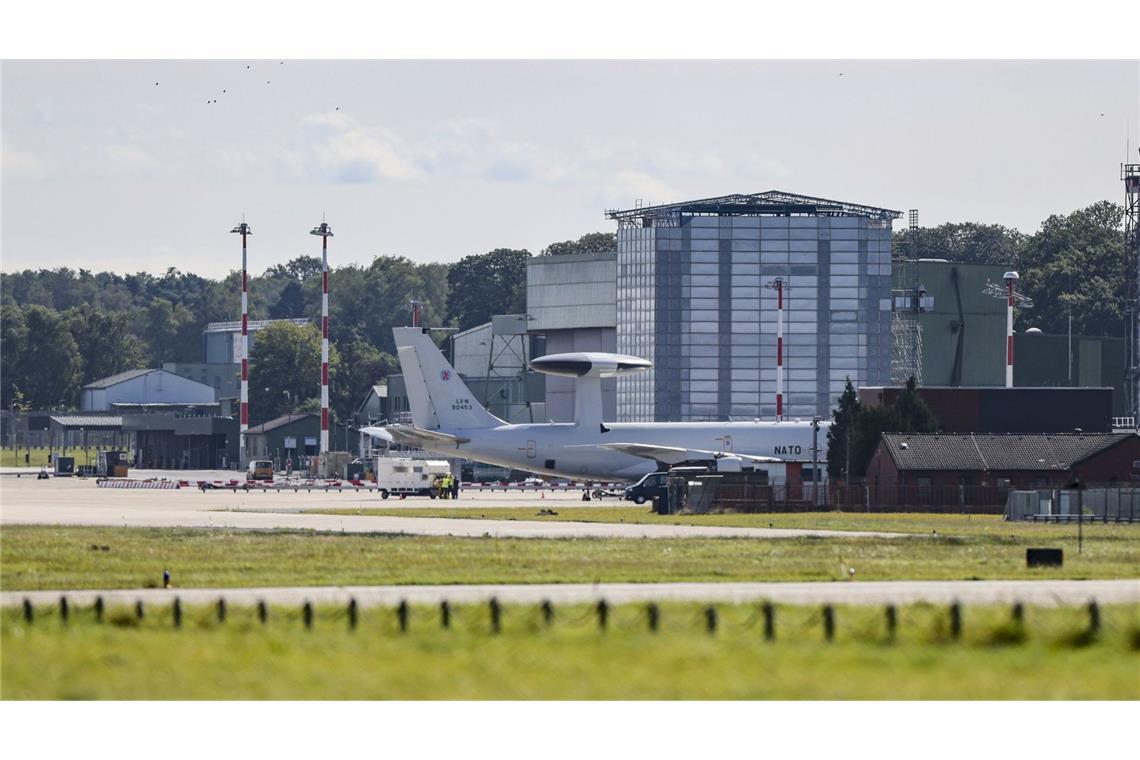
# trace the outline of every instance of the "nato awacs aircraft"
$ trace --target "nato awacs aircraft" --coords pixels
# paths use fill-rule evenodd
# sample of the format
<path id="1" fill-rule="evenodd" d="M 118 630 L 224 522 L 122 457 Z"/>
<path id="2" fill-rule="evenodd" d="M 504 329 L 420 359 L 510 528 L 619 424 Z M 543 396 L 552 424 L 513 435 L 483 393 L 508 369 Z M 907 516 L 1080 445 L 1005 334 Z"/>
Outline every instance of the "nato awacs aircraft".
<path id="1" fill-rule="evenodd" d="M 602 416 L 601 380 L 650 369 L 650 361 L 629 355 L 587 352 L 546 355 L 529 362 L 534 371 L 576 378 L 574 423 L 509 424 L 491 414 L 477 400 L 422 327 L 396 327 L 393 331 L 411 409 L 412 423 L 363 428 L 366 433 L 382 439 L 443 454 L 546 475 L 601 481 L 633 481 L 652 471 L 682 464 L 715 464 L 727 457 L 753 468 L 768 470 L 775 483 L 812 460 L 813 430 L 810 422 L 776 421 L 629 423 L 604 422 Z M 820 461 L 825 461 L 826 422 L 819 431 Z"/>

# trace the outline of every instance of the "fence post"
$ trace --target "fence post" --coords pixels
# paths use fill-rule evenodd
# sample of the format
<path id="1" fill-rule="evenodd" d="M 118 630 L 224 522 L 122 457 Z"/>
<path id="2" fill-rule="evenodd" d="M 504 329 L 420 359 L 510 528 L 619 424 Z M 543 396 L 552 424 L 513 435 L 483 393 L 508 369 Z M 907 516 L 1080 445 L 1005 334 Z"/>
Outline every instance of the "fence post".
<path id="1" fill-rule="evenodd" d="M 554 616 L 554 608 L 552 604 L 549 600 L 544 600 L 541 605 L 541 610 L 545 626 L 549 628 L 553 624 Z"/>
<path id="2" fill-rule="evenodd" d="M 302 611 L 304 627 L 311 630 L 313 622 L 313 609 L 311 603 L 307 599 L 303 605 Z"/>
<path id="3" fill-rule="evenodd" d="M 949 612 L 950 616 L 950 634 L 952 639 L 956 641 L 960 639 L 962 626 L 961 604 L 956 601 L 951 604 Z"/>
<path id="4" fill-rule="evenodd" d="M 267 623 L 268 613 L 267 606 L 264 600 L 259 600 L 257 604 L 257 614 L 259 621 L 263 625 Z"/>
<path id="5" fill-rule="evenodd" d="M 96 622 L 103 623 L 104 604 L 102 596 L 98 596 L 95 601 L 94 608 Z"/>
<path id="6" fill-rule="evenodd" d="M 489 602 L 491 629 L 492 633 L 497 634 L 501 632 L 501 609 L 497 598 L 492 597 Z"/>
<path id="7" fill-rule="evenodd" d="M 707 634 L 715 634 L 717 626 L 717 612 L 715 606 L 711 605 L 705 609 L 706 627 Z"/>
<path id="8" fill-rule="evenodd" d="M 599 629 L 605 631 L 607 625 L 609 608 L 607 602 L 603 599 L 598 602 L 596 607 L 598 619 Z"/>
<path id="9" fill-rule="evenodd" d="M 774 605 L 769 602 L 765 602 L 762 607 L 762 611 L 764 619 L 764 636 L 765 640 L 770 642 L 775 640 L 775 614 Z"/>
<path id="10" fill-rule="evenodd" d="M 660 614 L 658 606 L 654 603 L 649 603 L 647 607 L 648 624 L 650 632 L 657 632 L 659 627 L 660 619 Z"/>
<path id="11" fill-rule="evenodd" d="M 1011 610 L 1011 617 L 1012 621 L 1018 628 L 1022 628 L 1024 624 L 1024 608 L 1023 604 L 1019 602 L 1015 602 Z"/>
<path id="12" fill-rule="evenodd" d="M 23 601 L 23 614 L 25 622 L 31 624 L 34 619 L 34 610 L 31 601 L 25 597 Z"/>
<path id="13" fill-rule="evenodd" d="M 835 629 L 834 609 L 829 603 L 823 607 L 823 627 L 825 640 L 829 642 L 833 641 Z"/>
<path id="14" fill-rule="evenodd" d="M 1101 625 L 1100 614 L 1098 605 L 1095 600 L 1091 600 L 1087 607 L 1089 618 L 1088 634 L 1093 637 L 1099 633 Z"/>
<path id="15" fill-rule="evenodd" d="M 182 615 L 181 603 L 179 598 L 175 597 L 173 601 L 172 610 L 173 622 L 173 626 L 177 629 L 181 627 Z"/>
<path id="16" fill-rule="evenodd" d="M 886 619 L 887 635 L 888 641 L 893 643 L 896 639 L 897 627 L 897 611 L 894 605 L 888 604 L 886 608 Z"/>
<path id="17" fill-rule="evenodd" d="M 350 630 L 355 630 L 358 622 L 358 610 L 355 598 L 350 598 L 347 611 L 348 615 L 348 622 Z"/>
<path id="18" fill-rule="evenodd" d="M 138 600 L 136 603 L 136 607 L 135 610 L 137 619 L 142 620 L 145 615 L 144 604 L 142 600 Z"/>
<path id="19" fill-rule="evenodd" d="M 61 622 L 65 624 L 68 622 L 69 616 L 69 605 L 66 596 L 61 596 L 60 601 L 60 612 Z"/>
<path id="20" fill-rule="evenodd" d="M 440 604 L 441 626 L 444 630 L 450 628 L 450 608 L 448 600 L 442 600 Z"/>
<path id="21" fill-rule="evenodd" d="M 397 607 L 396 613 L 400 631 L 402 633 L 406 633 L 408 625 L 408 605 L 406 601 L 402 599 Z"/>
<path id="22" fill-rule="evenodd" d="M 226 605 L 224 597 L 220 597 L 217 602 L 216 609 L 217 619 L 219 623 L 224 623 L 226 618 Z"/>

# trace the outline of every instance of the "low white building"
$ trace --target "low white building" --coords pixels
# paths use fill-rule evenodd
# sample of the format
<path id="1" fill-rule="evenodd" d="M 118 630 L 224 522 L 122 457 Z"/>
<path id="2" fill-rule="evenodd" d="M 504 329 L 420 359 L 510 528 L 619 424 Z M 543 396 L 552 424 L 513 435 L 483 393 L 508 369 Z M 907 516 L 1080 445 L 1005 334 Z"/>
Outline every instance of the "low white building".
<path id="1" fill-rule="evenodd" d="M 123 372 L 91 383 L 83 387 L 81 398 L 81 410 L 85 412 L 112 411 L 115 404 L 210 404 L 216 402 L 215 389 L 209 386 L 162 369 L 143 369 Z"/>

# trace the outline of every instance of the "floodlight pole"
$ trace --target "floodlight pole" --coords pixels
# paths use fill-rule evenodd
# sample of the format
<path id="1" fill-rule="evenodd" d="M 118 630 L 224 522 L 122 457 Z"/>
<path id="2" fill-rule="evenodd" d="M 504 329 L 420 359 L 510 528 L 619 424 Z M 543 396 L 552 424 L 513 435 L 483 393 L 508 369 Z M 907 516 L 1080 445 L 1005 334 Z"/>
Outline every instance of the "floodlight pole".
<path id="1" fill-rule="evenodd" d="M 322 333 L 321 356 L 321 428 L 318 454 L 329 451 L 329 322 L 328 299 L 329 271 L 327 257 L 327 239 L 333 235 L 332 228 L 323 220 L 320 225 L 311 230 L 310 234 L 322 237 Z"/>
<path id="2" fill-rule="evenodd" d="M 1034 300 L 1016 291 L 1016 284 L 1020 275 L 1015 271 L 1009 271 L 1004 274 L 1005 285 L 1004 289 L 996 283 L 987 281 L 982 293 L 997 298 L 1001 298 L 1006 301 L 1007 309 L 1005 367 L 1005 388 L 1013 388 L 1014 348 L 1013 315 L 1014 307 L 1027 308 L 1032 308 Z"/>
<path id="3" fill-rule="evenodd" d="M 244 221 L 240 224 L 229 231 L 242 236 L 241 306 L 242 311 L 240 348 L 241 380 L 239 408 L 239 454 L 238 459 L 239 469 L 243 470 L 247 467 L 246 440 L 248 425 L 248 360 L 249 356 L 248 333 L 248 280 L 247 257 L 247 238 L 252 232 L 251 227 Z"/>

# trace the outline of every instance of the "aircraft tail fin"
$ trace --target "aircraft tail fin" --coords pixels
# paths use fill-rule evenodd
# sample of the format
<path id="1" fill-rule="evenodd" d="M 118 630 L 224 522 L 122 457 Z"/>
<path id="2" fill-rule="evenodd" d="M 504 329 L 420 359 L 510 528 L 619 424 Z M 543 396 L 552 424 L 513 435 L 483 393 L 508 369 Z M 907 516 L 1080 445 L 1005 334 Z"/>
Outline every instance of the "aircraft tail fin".
<path id="1" fill-rule="evenodd" d="M 415 427 L 426 430 L 451 429 L 474 429 L 498 426 L 504 423 L 485 409 L 477 400 L 457 373 L 421 327 L 395 327 L 393 331 Z"/>

